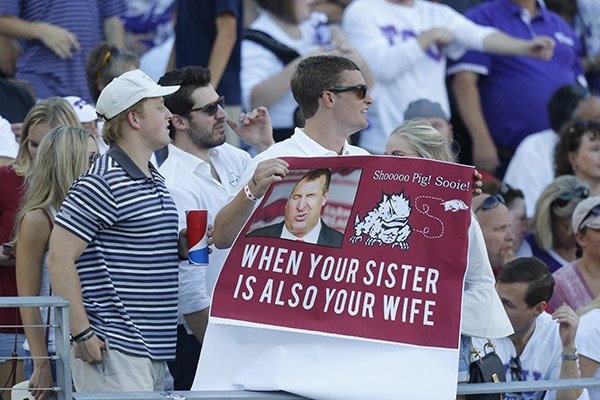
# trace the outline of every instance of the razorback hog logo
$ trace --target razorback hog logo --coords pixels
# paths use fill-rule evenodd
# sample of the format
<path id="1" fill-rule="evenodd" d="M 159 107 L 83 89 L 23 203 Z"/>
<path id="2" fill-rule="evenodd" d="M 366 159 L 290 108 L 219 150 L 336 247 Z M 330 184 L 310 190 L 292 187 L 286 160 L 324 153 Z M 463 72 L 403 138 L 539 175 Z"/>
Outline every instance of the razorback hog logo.
<path id="1" fill-rule="evenodd" d="M 444 207 L 444 211 L 448 211 L 455 212 L 462 210 L 466 210 L 469 208 L 468 207 L 462 200 L 458 199 L 451 199 L 453 200 L 444 201 L 441 203 Z"/>
<path id="2" fill-rule="evenodd" d="M 349 240 L 352 244 L 362 240 L 364 234 L 367 236 L 365 243 L 367 246 L 387 244 L 402 249 L 408 249 L 409 247 L 407 240 L 413 229 L 408 224 L 408 220 L 411 212 L 410 199 L 402 193 L 388 195 L 382 192 L 382 200 L 378 203 L 377 207 L 368 212 L 364 219 L 361 220 L 357 212 L 354 225 L 355 233 Z"/>

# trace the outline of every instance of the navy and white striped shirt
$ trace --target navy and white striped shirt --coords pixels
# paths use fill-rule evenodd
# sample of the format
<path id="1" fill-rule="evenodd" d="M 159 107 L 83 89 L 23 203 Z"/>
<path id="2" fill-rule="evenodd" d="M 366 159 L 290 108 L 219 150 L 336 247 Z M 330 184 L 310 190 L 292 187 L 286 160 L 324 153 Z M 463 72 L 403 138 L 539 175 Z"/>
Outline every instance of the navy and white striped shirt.
<path id="1" fill-rule="evenodd" d="M 178 290 L 178 254 L 177 250 L 178 218 L 175 205 L 164 183 L 164 179 L 154 167 L 150 166 L 152 177 L 147 177 L 120 147 L 113 144 L 107 153 L 98 159 L 88 171 L 73 184 L 56 218 L 56 223 L 88 243 L 87 247 L 77 262 L 77 270 L 81 283 L 84 306 L 95 333 L 102 338 L 108 338 L 111 347 L 131 355 L 145 357 L 155 360 L 169 360 L 175 357 Z"/>

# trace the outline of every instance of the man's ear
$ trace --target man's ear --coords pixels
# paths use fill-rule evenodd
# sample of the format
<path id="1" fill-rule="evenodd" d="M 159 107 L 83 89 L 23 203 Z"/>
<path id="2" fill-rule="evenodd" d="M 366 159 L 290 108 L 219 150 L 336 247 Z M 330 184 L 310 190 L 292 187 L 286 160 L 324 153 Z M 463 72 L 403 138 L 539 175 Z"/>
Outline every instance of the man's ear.
<path id="1" fill-rule="evenodd" d="M 187 130 L 189 126 L 189 124 L 188 120 L 180 115 L 174 113 L 170 122 L 176 130 Z"/>
<path id="2" fill-rule="evenodd" d="M 533 307 L 534 309 L 535 315 L 536 317 L 540 315 L 541 313 L 545 311 L 547 304 L 547 302 L 545 301 L 541 301 Z"/>
<path id="3" fill-rule="evenodd" d="M 579 232 L 575 232 L 574 235 L 576 242 L 581 248 L 585 248 L 586 246 L 585 237 L 583 232 L 577 231 Z"/>
<path id="4" fill-rule="evenodd" d="M 323 196 L 322 206 L 324 206 L 326 203 L 329 192 L 328 190 L 326 191 L 325 192 Z"/>
<path id="5" fill-rule="evenodd" d="M 139 129 L 140 125 L 139 122 L 139 118 L 134 111 L 128 111 L 127 116 L 127 120 L 130 125 L 134 128 Z"/>
<path id="6" fill-rule="evenodd" d="M 328 91 L 324 91 L 321 95 L 321 99 L 325 105 L 325 106 L 329 108 L 333 107 L 333 106 L 335 102 L 334 95 L 332 92 Z"/>

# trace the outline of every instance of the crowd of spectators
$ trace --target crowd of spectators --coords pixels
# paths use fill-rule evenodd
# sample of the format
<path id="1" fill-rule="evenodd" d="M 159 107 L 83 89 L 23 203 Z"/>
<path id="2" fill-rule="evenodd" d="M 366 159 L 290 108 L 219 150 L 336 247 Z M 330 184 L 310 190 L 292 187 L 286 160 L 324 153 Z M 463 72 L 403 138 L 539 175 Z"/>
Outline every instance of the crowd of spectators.
<path id="1" fill-rule="evenodd" d="M 383 155 L 424 158 L 472 164 L 483 174 L 484 193 L 473 198 L 463 322 L 462 357 L 494 336 L 511 380 L 600 376 L 600 100 L 600 19 L 600 1 L 487 0 L 466 2 L 418 0 L 114 0 L 79 2 L 58 0 L 0 0 L 0 241 L 6 244 L 0 257 L 0 296 L 60 294 L 71 302 L 74 384 L 77 391 L 190 389 L 202 347 L 214 286 L 231 244 L 269 185 L 289 173 L 281 156 Z M 35 400 L 46 399 L 56 371 L 47 360 L 26 363 L 5 361 L 11 354 L 45 356 L 54 352 L 53 338 L 41 328 L 18 330 L 0 329 L 0 384 L 20 381 L 24 370 Z M 206 208 L 216 247 L 206 268 L 191 267 L 185 257 L 185 211 Z M 53 318 L 49 311 L 1 309 L 0 325 L 39 325 Z M 487 291 L 486 299 L 501 315 L 492 329 L 469 328 L 478 317 L 475 289 Z M 548 392 L 545 398 L 600 399 L 598 390 Z M 536 393 L 509 393 L 507 399 L 531 399 Z M 459 364 L 459 381 L 468 381 L 467 368 Z M 152 253 L 131 251 L 131 246 L 152 249 Z M 139 206 L 128 206 L 134 193 Z M 136 288 L 144 288 L 143 303 Z"/>

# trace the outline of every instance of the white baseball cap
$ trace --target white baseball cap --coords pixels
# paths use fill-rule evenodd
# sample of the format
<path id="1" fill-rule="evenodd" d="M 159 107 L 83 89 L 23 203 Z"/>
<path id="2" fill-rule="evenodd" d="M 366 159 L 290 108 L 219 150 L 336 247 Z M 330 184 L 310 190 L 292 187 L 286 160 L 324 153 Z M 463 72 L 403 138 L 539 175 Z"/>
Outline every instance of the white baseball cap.
<path id="1" fill-rule="evenodd" d="M 141 100 L 147 98 L 167 96 L 177 91 L 180 87 L 179 85 L 173 86 L 162 86 L 155 83 L 152 79 L 139 69 L 126 72 L 111 81 L 102 91 L 98 99 L 96 106 L 97 113 L 108 120 L 126 110 Z"/>
<path id="2" fill-rule="evenodd" d="M 95 108 L 94 107 L 81 98 L 76 96 L 68 96 L 64 97 L 74 108 L 78 118 L 81 123 L 91 122 L 98 119 Z"/>

